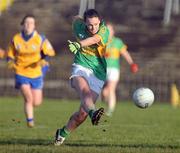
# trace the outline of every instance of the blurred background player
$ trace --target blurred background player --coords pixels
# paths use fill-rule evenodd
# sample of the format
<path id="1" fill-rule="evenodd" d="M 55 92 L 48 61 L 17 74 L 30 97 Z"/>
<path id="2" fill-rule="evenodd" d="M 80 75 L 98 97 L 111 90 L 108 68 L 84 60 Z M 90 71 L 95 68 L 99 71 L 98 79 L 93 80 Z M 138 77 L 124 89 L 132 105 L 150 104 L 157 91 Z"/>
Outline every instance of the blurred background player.
<path id="1" fill-rule="evenodd" d="M 138 65 L 134 63 L 132 58 L 129 53 L 127 49 L 127 47 L 120 38 L 115 37 L 114 34 L 115 33 L 113 25 L 110 23 L 108 23 L 107 26 L 109 30 L 109 38 L 108 43 L 106 49 L 106 53 L 107 71 L 107 77 L 106 82 L 103 88 L 102 95 L 102 99 L 107 103 L 108 107 L 106 113 L 109 116 L 111 116 L 115 108 L 116 102 L 116 88 L 119 80 L 120 74 L 120 65 L 119 60 L 121 56 L 123 56 L 130 66 L 131 70 L 132 73 L 136 73 L 138 70 Z"/>
<path id="2" fill-rule="evenodd" d="M 47 65 L 48 65 L 47 60 L 49 56 L 54 56 L 55 54 L 54 50 L 50 43 L 46 38 L 44 35 L 40 35 L 35 29 L 35 17 L 32 15 L 26 15 L 23 19 L 21 23 L 22 27 L 22 31 L 14 36 L 8 48 L 7 53 L 8 68 L 14 70 L 15 74 L 15 88 L 20 89 L 21 92 L 24 98 L 24 109 L 28 126 L 33 128 L 34 124 L 34 111 L 33 111 L 35 106 L 39 106 L 42 102 L 43 75 L 42 68 L 43 67 Z"/>
<path id="3" fill-rule="evenodd" d="M 69 50 L 75 54 L 74 63 L 72 69 L 72 74 L 70 78 L 71 80 L 71 86 L 75 89 L 79 96 L 81 102 L 79 110 L 73 114 L 67 124 L 63 128 L 56 131 L 55 141 L 55 145 L 61 145 L 67 136 L 80 125 L 85 121 L 88 115 L 90 118 L 93 125 L 97 125 L 100 119 L 104 112 L 104 107 L 97 110 L 95 108 L 95 104 L 98 97 L 104 84 L 106 76 L 106 64 L 104 54 L 106 45 L 108 40 L 109 32 L 107 28 L 101 19 L 97 11 L 93 9 L 88 9 L 84 14 L 84 21 L 80 18 L 76 17 L 73 23 L 73 31 L 78 42 L 73 42 L 69 41 Z"/>

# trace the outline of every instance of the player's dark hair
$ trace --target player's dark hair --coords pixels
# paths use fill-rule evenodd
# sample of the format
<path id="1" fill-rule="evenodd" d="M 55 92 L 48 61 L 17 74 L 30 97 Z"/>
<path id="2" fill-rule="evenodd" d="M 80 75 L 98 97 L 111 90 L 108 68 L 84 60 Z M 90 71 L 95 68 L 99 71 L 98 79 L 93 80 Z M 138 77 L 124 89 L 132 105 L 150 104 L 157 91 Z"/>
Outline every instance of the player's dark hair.
<path id="1" fill-rule="evenodd" d="M 25 20 L 28 18 L 34 18 L 35 20 L 35 16 L 32 14 L 28 14 L 26 15 L 25 15 L 20 24 L 23 25 L 24 25 Z"/>
<path id="2" fill-rule="evenodd" d="M 85 22 L 87 18 L 89 18 L 98 17 L 100 20 L 101 22 L 101 17 L 98 12 L 94 9 L 89 9 L 84 12 L 84 14 L 83 18 Z"/>

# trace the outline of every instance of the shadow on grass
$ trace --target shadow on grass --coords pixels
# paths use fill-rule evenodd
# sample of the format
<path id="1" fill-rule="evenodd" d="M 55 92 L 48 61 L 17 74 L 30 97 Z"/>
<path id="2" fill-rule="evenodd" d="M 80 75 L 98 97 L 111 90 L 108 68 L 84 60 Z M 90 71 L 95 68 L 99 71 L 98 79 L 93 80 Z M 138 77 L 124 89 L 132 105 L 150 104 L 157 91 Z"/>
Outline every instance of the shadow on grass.
<path id="1" fill-rule="evenodd" d="M 25 145 L 42 145 L 47 146 L 48 145 L 52 145 L 52 141 L 50 140 L 36 139 L 13 139 L 9 140 L 0 140 L 0 145 L 12 145 L 10 144 L 15 145 L 20 145 L 18 144 Z"/>
<path id="2" fill-rule="evenodd" d="M 127 148 L 149 148 L 156 149 L 154 148 L 169 149 L 180 149 L 180 146 L 178 145 L 174 145 L 156 144 L 142 144 L 119 144 L 101 143 L 96 143 L 92 141 L 84 141 L 79 140 L 81 141 L 68 141 L 62 146 L 75 147 L 104 147 Z M 52 140 L 38 139 L 13 139 L 9 140 L 0 140 L 0 145 L 25 145 L 34 146 L 38 145 L 43 146 L 49 146 L 53 145 L 53 141 Z"/>
<path id="3" fill-rule="evenodd" d="M 127 148 L 151 148 L 156 149 L 154 148 L 168 149 L 166 148 L 171 149 L 180 149 L 180 146 L 178 145 L 167 145 L 163 144 L 165 145 L 157 144 L 111 144 L 105 143 L 99 144 L 91 143 L 93 144 L 77 143 L 78 142 L 74 143 L 73 142 L 71 143 L 66 143 L 65 145 L 73 147 L 112 147 Z"/>

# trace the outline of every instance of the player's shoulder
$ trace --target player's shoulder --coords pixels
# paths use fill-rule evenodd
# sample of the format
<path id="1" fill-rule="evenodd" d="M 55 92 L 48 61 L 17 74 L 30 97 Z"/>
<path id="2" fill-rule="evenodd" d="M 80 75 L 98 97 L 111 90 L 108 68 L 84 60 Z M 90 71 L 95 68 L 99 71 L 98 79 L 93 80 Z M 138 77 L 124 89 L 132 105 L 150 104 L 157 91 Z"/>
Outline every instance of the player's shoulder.
<path id="1" fill-rule="evenodd" d="M 117 42 L 122 42 L 122 39 L 118 37 L 113 37 L 113 40 Z"/>
<path id="2" fill-rule="evenodd" d="M 74 26 L 78 26 L 84 24 L 85 24 L 83 19 L 81 17 L 77 16 L 76 15 L 73 19 L 72 25 Z"/>
<path id="3" fill-rule="evenodd" d="M 13 40 L 21 37 L 21 35 L 22 37 L 21 32 L 14 34 L 13 39 Z"/>
<path id="4" fill-rule="evenodd" d="M 73 32 L 76 37 L 80 37 L 80 38 L 84 35 L 86 34 L 86 27 L 85 23 L 82 18 L 78 17 L 75 17 L 73 22 L 72 27 Z"/>
<path id="5" fill-rule="evenodd" d="M 97 34 L 98 34 L 108 40 L 105 41 L 108 41 L 109 35 L 109 30 L 105 23 L 105 22 L 102 21 L 100 25 L 99 30 Z"/>
<path id="6" fill-rule="evenodd" d="M 100 25 L 100 31 L 108 32 L 109 34 L 109 30 L 108 27 L 107 27 L 105 22 L 103 20 Z"/>
<path id="7" fill-rule="evenodd" d="M 98 30 L 97 34 L 107 36 L 108 38 L 109 34 L 109 30 L 106 25 L 105 22 L 102 21 L 100 24 L 99 28 L 99 32 Z"/>
<path id="8" fill-rule="evenodd" d="M 47 38 L 46 37 L 44 33 L 39 33 L 38 31 L 34 31 L 34 37 L 39 37 L 43 39 Z"/>
<path id="9" fill-rule="evenodd" d="M 78 17 L 75 17 L 73 21 L 72 26 L 74 32 L 83 32 L 84 31 L 86 26 L 85 23 L 82 18 Z"/>
<path id="10" fill-rule="evenodd" d="M 15 43 L 19 42 L 20 39 L 21 41 L 22 36 L 21 32 L 14 34 L 11 40 L 11 43 Z"/>
<path id="11" fill-rule="evenodd" d="M 116 46 L 116 48 L 120 48 L 119 49 L 123 47 L 125 45 L 121 38 L 115 37 L 113 37 L 112 40 L 111 44 L 114 46 Z"/>
<path id="12" fill-rule="evenodd" d="M 47 39 L 46 38 L 45 34 L 41 33 L 40 32 L 39 36 L 42 42 L 43 42 Z"/>
<path id="13" fill-rule="evenodd" d="M 34 35 L 33 38 L 34 40 L 40 42 L 38 43 L 43 43 L 46 39 L 46 38 L 45 34 L 37 32 L 38 31 L 34 31 Z"/>
<path id="14" fill-rule="evenodd" d="M 114 43 L 119 44 L 123 44 L 123 40 L 121 38 L 117 37 L 113 37 L 113 39 Z"/>

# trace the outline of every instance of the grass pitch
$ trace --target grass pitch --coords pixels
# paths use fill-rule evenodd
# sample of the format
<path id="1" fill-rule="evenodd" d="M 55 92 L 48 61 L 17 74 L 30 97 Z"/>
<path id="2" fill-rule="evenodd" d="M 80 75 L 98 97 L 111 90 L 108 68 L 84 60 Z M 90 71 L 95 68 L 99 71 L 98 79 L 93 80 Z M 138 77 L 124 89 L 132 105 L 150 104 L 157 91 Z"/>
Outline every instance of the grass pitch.
<path id="1" fill-rule="evenodd" d="M 138 108 L 131 102 L 118 103 L 116 110 L 112 118 L 104 117 L 99 125 L 94 127 L 92 126 L 89 118 L 75 131 L 68 137 L 62 146 L 53 146 L 53 142 L 56 129 L 63 126 L 69 118 L 72 113 L 77 110 L 79 106 L 79 102 L 75 101 L 51 100 L 45 100 L 43 104 L 35 110 L 35 116 L 36 126 L 31 129 L 26 127 L 25 119 L 23 111 L 23 104 L 22 99 L 16 98 L 0 98 L 0 153 L 93 153 L 167 153 L 180 153 L 180 108 L 175 109 L 167 104 L 154 104 L 149 108 L 144 110 Z M 100 103 L 97 105 L 105 105 Z"/>

